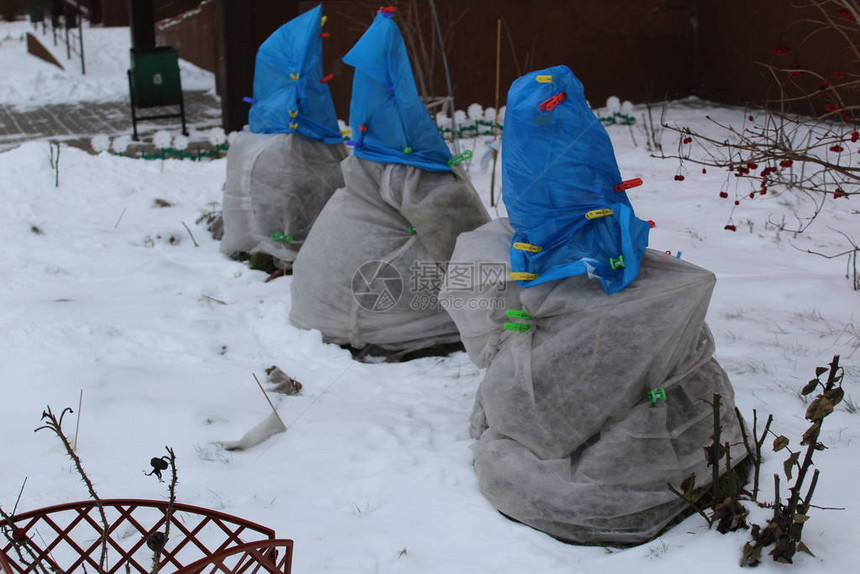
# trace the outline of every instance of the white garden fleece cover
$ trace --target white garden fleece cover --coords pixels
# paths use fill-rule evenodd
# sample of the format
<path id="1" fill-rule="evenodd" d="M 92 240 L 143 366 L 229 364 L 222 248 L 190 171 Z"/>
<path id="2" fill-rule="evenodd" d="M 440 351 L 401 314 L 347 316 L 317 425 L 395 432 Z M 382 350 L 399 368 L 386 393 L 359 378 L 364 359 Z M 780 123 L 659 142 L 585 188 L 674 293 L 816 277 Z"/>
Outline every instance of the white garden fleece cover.
<path id="1" fill-rule="evenodd" d="M 694 472 L 703 486 L 711 475 L 703 454 L 713 432 L 712 396 L 722 395 L 722 442 L 742 444 L 741 430 L 734 411 L 734 394 L 725 372 L 712 357 L 714 341 L 704 321 L 715 281 L 714 274 L 670 255 L 648 249 L 643 260 L 641 274 L 626 290 L 609 295 L 588 276 L 576 276 L 524 289 L 508 279 L 486 281 L 466 290 L 456 290 L 446 283 L 441 297 L 461 332 L 468 353 L 477 366 L 488 368 L 477 394 L 471 429 L 475 439 L 475 465 L 482 492 L 501 513 L 561 539 L 584 544 L 637 544 L 653 538 L 684 510 L 685 504 L 668 489 L 667 482 L 676 486 Z M 512 230 L 506 219 L 497 219 L 473 232 L 460 235 L 450 264 L 508 263 Z M 505 329 L 505 322 L 531 326 L 526 332 Z M 509 317 L 507 310 L 523 311 L 534 319 Z M 665 390 L 665 400 L 651 400 L 649 391 Z M 745 455 L 741 446 L 733 455 L 738 462 Z M 504 305 L 488 304 L 494 298 Z"/>
<path id="2" fill-rule="evenodd" d="M 329 144 L 297 134 L 258 134 L 245 130 L 237 134 L 232 141 L 227 160 L 227 173 L 223 199 L 223 214 L 224 232 L 221 244 L 221 252 L 230 256 L 239 253 L 264 253 L 272 255 L 283 267 L 294 260 L 322 208 L 336 190 L 344 184 L 339 165 L 347 155 L 343 144 Z M 273 239 L 272 233 L 281 234 L 281 240 Z"/>
<path id="3" fill-rule="evenodd" d="M 457 329 L 450 317 L 438 304 L 437 299 L 442 276 L 459 234 L 476 228 L 490 220 L 486 210 L 465 173 L 457 166 L 450 172 L 430 172 L 409 165 L 379 163 L 350 156 L 341 165 L 347 186 L 338 190 L 325 206 L 294 264 L 290 320 L 297 327 L 319 330 L 326 341 L 393 357 L 427 348 L 459 341 Z"/>

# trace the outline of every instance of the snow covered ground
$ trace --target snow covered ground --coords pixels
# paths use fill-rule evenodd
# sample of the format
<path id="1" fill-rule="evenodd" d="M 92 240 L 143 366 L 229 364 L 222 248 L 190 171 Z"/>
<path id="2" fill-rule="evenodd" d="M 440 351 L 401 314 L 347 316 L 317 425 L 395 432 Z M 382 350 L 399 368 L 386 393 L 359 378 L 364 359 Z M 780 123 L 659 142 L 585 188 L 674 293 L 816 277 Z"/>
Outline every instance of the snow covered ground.
<path id="1" fill-rule="evenodd" d="M 0 104 L 12 105 L 23 109 L 51 104 L 123 101 L 128 100 L 128 83 L 126 72 L 129 66 L 130 33 L 128 27 L 112 28 L 91 27 L 84 22 L 84 49 L 87 73 L 82 75 L 80 61 L 74 54 L 72 60 L 67 59 L 64 37 L 55 47 L 50 30 L 44 36 L 40 27 L 37 32 L 28 22 L 1 22 L 0 27 L 0 67 L 3 77 L 0 81 Z M 184 60 L 179 60 L 183 90 L 214 90 L 214 75 Z M 27 53 L 26 34 L 31 31 L 65 68 L 65 71 Z"/>
<path id="2" fill-rule="evenodd" d="M 472 468 L 468 419 L 481 373 L 463 353 L 400 364 L 362 364 L 338 347 L 322 344 L 320 335 L 289 326 L 290 277 L 264 283 L 265 275 L 224 257 L 197 218 L 220 205 L 226 162 L 147 161 L 61 148 L 58 187 L 49 144 L 39 141 L 0 154 L 0 265 L 4 271 L 0 283 L 0 433 L 4 463 L 0 471 L 0 505 L 10 511 L 26 478 L 18 511 L 85 498 L 87 493 L 52 435 L 33 431 L 45 406 L 76 408 L 83 390 L 78 449 L 101 497 L 164 498 L 166 488 L 142 473 L 167 444 L 176 450 L 180 476 L 179 501 L 226 511 L 275 528 L 279 536 L 295 539 L 294 573 L 513 573 L 591 574 L 735 572 L 746 534 L 709 532 L 700 517 L 694 515 L 648 544 L 626 550 L 570 546 L 502 517 L 482 497 Z M 820 220 L 805 236 L 793 237 L 767 227 L 768 219 L 791 219 L 805 208 L 788 197 L 770 195 L 742 201 L 732 215 L 733 186 L 728 200 L 718 197 L 724 177 L 690 168 L 683 183 L 674 181 L 678 163 L 651 158 L 639 128 L 609 127 L 624 178 L 643 177 L 645 185 L 629 192 L 638 216 L 656 221 L 650 247 L 670 251 L 714 272 L 718 280 L 708 319 L 717 341 L 717 358 L 729 373 L 743 414 L 775 415 L 774 430 L 797 441 L 807 426 L 799 388 L 836 353 L 843 357 L 846 396 L 860 402 L 860 336 L 857 331 L 858 297 L 845 278 L 845 259 L 823 259 L 801 251 L 836 252 L 845 242 L 837 230 L 858 234 L 857 211 L 847 199 L 828 201 Z M 813 503 L 845 510 L 814 510 L 803 534 L 816 557 L 798 554 L 794 566 L 777 565 L 767 556 L 759 572 L 855 572 L 860 556 L 860 493 L 854 488 L 860 471 L 860 415 L 842 404 L 824 423 L 823 442 L 831 448 L 815 455 L 821 476 Z M 269 394 L 290 430 L 249 451 L 228 453 L 213 442 L 238 438 L 270 412 L 251 375 L 276 364 L 304 385 L 301 396 Z M 744 112 L 692 100 L 671 104 L 666 120 L 708 130 L 704 114 L 739 123 Z M 14 86 L 14 73 L 0 76 L 1 97 L 25 105 L 44 94 L 61 92 L 62 80 L 47 72 L 31 87 Z M 481 173 L 476 160 L 471 170 L 475 185 L 489 204 L 489 173 Z M 769 453 L 762 476 L 781 472 L 784 455 Z M 481 158 L 486 138 L 462 141 Z M 751 519 L 761 522 L 769 511 L 753 508 Z M 73 434 L 78 414 L 67 417 L 67 431 Z M 763 480 L 764 500 L 773 492 L 770 480 Z M 662 142 L 670 149 L 678 142 L 667 133 Z M 731 216 L 738 232 L 722 229 Z"/>

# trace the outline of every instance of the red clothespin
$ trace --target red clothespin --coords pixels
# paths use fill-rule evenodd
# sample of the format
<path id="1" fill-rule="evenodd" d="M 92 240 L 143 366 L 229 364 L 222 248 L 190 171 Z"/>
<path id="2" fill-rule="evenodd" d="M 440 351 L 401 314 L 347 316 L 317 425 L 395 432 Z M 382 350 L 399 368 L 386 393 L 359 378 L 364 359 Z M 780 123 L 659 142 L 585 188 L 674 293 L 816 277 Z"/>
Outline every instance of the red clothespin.
<path id="1" fill-rule="evenodd" d="M 614 188 L 616 192 L 622 192 L 628 189 L 640 186 L 643 184 L 643 180 L 640 178 L 636 178 L 632 179 L 623 181 L 619 184 L 617 184 Z"/>
<path id="2" fill-rule="evenodd" d="M 330 37 L 330 33 L 326 32 L 321 32 L 323 33 L 319 34 L 319 37 L 324 38 L 328 38 Z"/>
<path id="3" fill-rule="evenodd" d="M 654 227 L 655 229 L 656 225 L 655 221 L 651 220 L 648 220 L 649 227 L 653 229 Z"/>
<path id="4" fill-rule="evenodd" d="M 379 13 L 381 13 L 389 17 L 393 17 L 397 10 L 398 9 L 394 6 L 389 6 L 385 7 L 380 7 L 379 9 Z"/>
<path id="5" fill-rule="evenodd" d="M 565 100 L 567 96 L 566 92 L 562 92 L 546 100 L 539 105 L 539 109 L 543 111 L 552 111 L 556 107 L 563 101 Z"/>
<path id="6" fill-rule="evenodd" d="M 361 132 L 366 132 L 367 130 L 367 126 L 365 125 L 360 125 L 359 128 Z"/>
<path id="7" fill-rule="evenodd" d="M 326 83 L 332 79 L 334 78 L 334 74 L 328 74 L 319 80 L 320 83 L 322 84 Z"/>

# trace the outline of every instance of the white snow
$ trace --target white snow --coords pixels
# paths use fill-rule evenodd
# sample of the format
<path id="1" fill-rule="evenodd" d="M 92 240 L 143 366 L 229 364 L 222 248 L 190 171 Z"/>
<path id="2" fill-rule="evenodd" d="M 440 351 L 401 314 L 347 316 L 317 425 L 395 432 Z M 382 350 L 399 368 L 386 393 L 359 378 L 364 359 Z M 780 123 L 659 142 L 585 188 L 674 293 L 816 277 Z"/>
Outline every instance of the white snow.
<path id="1" fill-rule="evenodd" d="M 338 347 L 322 344 L 320 333 L 298 330 L 288 323 L 291 277 L 264 283 L 265 275 L 224 257 L 198 217 L 219 206 L 227 162 L 143 161 L 61 147 L 57 188 L 50 144 L 38 141 L 0 154 L 0 268 L 0 333 L 0 429 L 4 463 L 0 469 L 0 505 L 10 512 L 26 477 L 18 511 L 86 498 L 86 491 L 53 436 L 33 431 L 45 406 L 76 408 L 83 390 L 78 449 L 101 497 L 164 498 L 166 488 L 142 473 L 167 444 L 176 450 L 180 474 L 179 501 L 225 511 L 269 526 L 295 542 L 294 573 L 627 573 L 736 572 L 746 534 L 711 532 L 695 514 L 648 544 L 624 550 L 570 546 L 501 516 L 482 497 L 472 468 L 468 419 L 481 373 L 463 353 L 400 364 L 362 364 Z M 831 200 L 809 233 L 796 237 L 767 228 L 768 219 L 791 218 L 805 207 L 786 195 L 743 200 L 732 215 L 732 201 L 717 197 L 725 178 L 688 166 L 685 182 L 673 181 L 678 163 L 651 158 L 639 127 L 609 127 L 624 178 L 642 177 L 646 185 L 628 192 L 639 217 L 656 220 L 650 246 L 672 252 L 715 273 L 718 280 L 708 319 L 717 341 L 717 358 L 730 375 L 742 414 L 775 415 L 774 430 L 797 442 L 807 426 L 799 388 L 836 353 L 843 357 L 846 396 L 858 401 L 858 296 L 845 278 L 845 258 L 825 259 L 802 251 L 837 252 L 845 241 L 838 231 L 858 233 L 857 213 L 850 199 Z M 766 557 L 758 572 L 853 573 L 860 558 L 860 495 L 854 485 L 860 472 L 860 415 L 840 406 L 823 424 L 826 450 L 815 455 L 821 476 L 813 503 L 845 510 L 813 510 L 803 536 L 816 557 L 799 554 L 789 571 Z M 248 451 L 231 453 L 215 448 L 214 441 L 236 439 L 271 412 L 251 376 L 275 364 L 304 385 L 301 396 L 270 395 L 289 430 Z M 46 68 L 14 87 L 18 66 L 4 67 L 0 101 L 22 106 L 62 91 L 63 81 Z M 705 114 L 738 124 L 745 112 L 691 100 L 671 105 L 666 120 L 708 130 Z M 488 203 L 490 175 L 478 170 L 488 137 L 460 142 L 476 151 L 471 170 L 474 183 Z M 785 456 L 769 453 L 762 474 L 765 501 Z M 66 431 L 73 434 L 78 414 L 67 416 Z M 662 143 L 670 150 L 678 143 L 667 132 Z M 753 508 L 753 518 L 761 522 L 769 511 Z M 731 216 L 738 232 L 722 229 Z M 156 198 L 173 205 L 157 208 Z"/>
<path id="2" fill-rule="evenodd" d="M 103 28 L 91 27 L 86 21 L 83 27 L 86 74 L 82 74 L 80 59 L 74 54 L 68 59 L 64 35 L 55 47 L 50 28 L 46 36 L 25 22 L 0 23 L 0 68 L 4 77 L 0 81 L 0 103 L 26 109 L 37 106 L 90 102 L 127 101 L 129 92 L 126 70 L 130 67 L 130 30 L 126 27 Z M 184 60 L 180 60 L 180 71 L 183 90 L 195 90 L 214 91 L 214 75 Z M 26 34 L 32 32 L 63 66 L 64 70 L 27 53 Z"/>

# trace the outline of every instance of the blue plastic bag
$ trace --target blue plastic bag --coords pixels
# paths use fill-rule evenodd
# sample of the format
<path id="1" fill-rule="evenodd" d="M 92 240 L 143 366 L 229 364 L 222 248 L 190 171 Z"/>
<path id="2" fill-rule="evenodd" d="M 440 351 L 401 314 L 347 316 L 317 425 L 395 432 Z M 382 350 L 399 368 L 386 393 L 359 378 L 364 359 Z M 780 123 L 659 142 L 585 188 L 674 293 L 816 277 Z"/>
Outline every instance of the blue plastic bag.
<path id="1" fill-rule="evenodd" d="M 419 96 L 405 44 L 399 29 L 390 14 L 379 12 L 370 27 L 343 59 L 346 64 L 356 67 L 350 109 L 350 119 L 356 156 L 377 162 L 406 164 L 430 171 L 451 171 L 448 162 L 452 155 Z"/>
<path id="2" fill-rule="evenodd" d="M 249 113 L 249 126 L 252 133 L 296 133 L 332 144 L 342 142 L 333 102 L 328 85 L 322 82 L 322 6 L 320 5 L 281 26 L 260 47 L 257 53 L 254 80 L 254 102 Z"/>
<path id="3" fill-rule="evenodd" d="M 650 224 L 636 217 L 625 192 L 616 192 L 614 187 L 622 181 L 608 134 L 586 103 L 582 84 L 568 67 L 559 66 L 527 74 L 515 81 L 508 93 L 502 151 L 503 161 L 504 200 L 514 232 L 510 265 L 519 285 L 528 287 L 574 275 L 585 274 L 598 278 L 607 293 L 619 292 L 637 277 L 641 259 L 648 243 Z"/>

